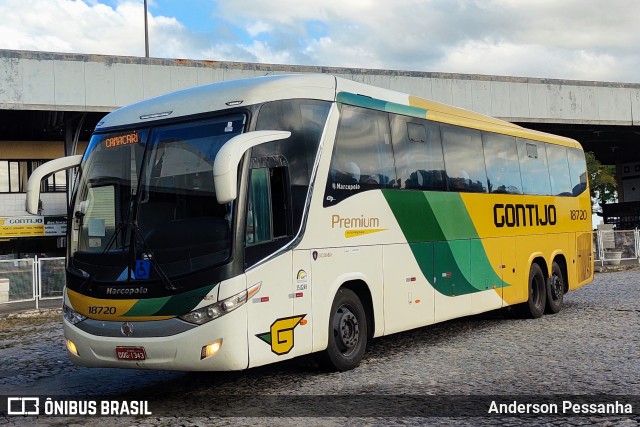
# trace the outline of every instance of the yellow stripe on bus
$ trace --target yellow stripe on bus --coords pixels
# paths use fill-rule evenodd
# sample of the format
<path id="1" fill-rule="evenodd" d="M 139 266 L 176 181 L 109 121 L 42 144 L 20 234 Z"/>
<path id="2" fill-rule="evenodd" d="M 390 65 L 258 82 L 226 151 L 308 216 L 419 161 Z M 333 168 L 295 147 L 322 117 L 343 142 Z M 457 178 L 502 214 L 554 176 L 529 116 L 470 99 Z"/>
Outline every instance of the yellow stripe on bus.
<path id="1" fill-rule="evenodd" d="M 89 318 L 97 320 L 120 321 L 133 320 L 137 321 L 170 319 L 175 316 L 130 316 L 122 317 L 140 300 L 136 299 L 126 299 L 122 300 L 108 299 L 101 299 L 85 296 L 67 288 L 66 292 L 73 309 L 79 313 Z"/>

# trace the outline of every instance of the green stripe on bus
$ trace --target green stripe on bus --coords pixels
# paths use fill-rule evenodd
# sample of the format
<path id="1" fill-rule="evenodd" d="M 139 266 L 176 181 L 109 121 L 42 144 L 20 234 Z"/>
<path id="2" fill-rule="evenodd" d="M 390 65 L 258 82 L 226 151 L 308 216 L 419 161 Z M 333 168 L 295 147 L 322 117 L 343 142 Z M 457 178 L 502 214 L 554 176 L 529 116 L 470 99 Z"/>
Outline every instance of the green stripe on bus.
<path id="1" fill-rule="evenodd" d="M 128 317 L 139 316 L 175 316 L 187 313 L 195 308 L 202 300 L 216 285 L 210 285 L 205 287 L 186 292 L 169 297 L 140 300 L 126 313 L 122 316 Z"/>
<path id="2" fill-rule="evenodd" d="M 340 92 L 337 96 L 337 102 L 382 111 L 420 118 L 426 118 L 427 110 L 422 108 L 390 102 L 384 101 L 369 97 L 350 93 L 348 92 Z"/>
<path id="3" fill-rule="evenodd" d="M 446 239 L 438 223 L 438 221 L 424 193 L 419 191 L 411 191 L 383 190 L 383 194 L 392 210 L 405 236 L 408 243 L 418 242 L 441 241 Z"/>
<path id="4" fill-rule="evenodd" d="M 155 315 L 161 316 L 164 315 L 179 315 L 187 313 L 194 309 L 202 300 L 216 285 L 214 284 L 176 295 L 171 297 L 171 298 Z"/>
<path id="5" fill-rule="evenodd" d="M 477 232 L 465 205 L 459 193 L 453 192 L 426 192 L 422 195 L 427 199 L 428 205 L 436 219 L 438 225 L 442 231 L 443 240 L 472 239 L 480 237 Z"/>
<path id="6" fill-rule="evenodd" d="M 459 194 L 450 192 L 433 192 L 382 190 L 383 194 L 399 224 L 402 231 L 423 274 L 440 294 L 451 296 L 467 294 L 486 290 L 494 286 L 503 287 L 501 278 L 494 271 L 465 206 Z"/>
<path id="7" fill-rule="evenodd" d="M 139 300 L 123 315 L 123 317 L 146 316 L 154 315 L 160 309 L 168 302 L 171 297 L 164 297 L 160 298 L 143 299 Z"/>

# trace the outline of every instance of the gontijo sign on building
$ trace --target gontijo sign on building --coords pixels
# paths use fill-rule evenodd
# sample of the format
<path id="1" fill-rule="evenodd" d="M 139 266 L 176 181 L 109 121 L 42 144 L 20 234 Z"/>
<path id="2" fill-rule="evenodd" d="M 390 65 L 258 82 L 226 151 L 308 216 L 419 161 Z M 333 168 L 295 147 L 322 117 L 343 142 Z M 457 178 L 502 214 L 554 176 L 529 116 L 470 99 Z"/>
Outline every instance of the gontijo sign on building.
<path id="1" fill-rule="evenodd" d="M 14 237 L 31 237 L 54 236 L 62 236 L 66 235 L 67 221 L 65 216 L 25 216 L 23 217 L 0 217 L 0 238 Z"/>

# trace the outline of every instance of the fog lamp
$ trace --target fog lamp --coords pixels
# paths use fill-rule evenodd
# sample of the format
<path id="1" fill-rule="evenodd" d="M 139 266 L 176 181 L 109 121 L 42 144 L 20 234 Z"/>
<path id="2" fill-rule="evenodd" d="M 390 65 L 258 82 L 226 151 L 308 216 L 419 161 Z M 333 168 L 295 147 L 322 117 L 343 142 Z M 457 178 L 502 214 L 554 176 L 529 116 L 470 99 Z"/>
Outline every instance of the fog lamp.
<path id="1" fill-rule="evenodd" d="M 66 342 L 66 346 L 68 351 L 74 355 L 77 356 L 79 356 L 79 354 L 76 346 L 71 340 L 67 339 Z"/>
<path id="2" fill-rule="evenodd" d="M 201 352 L 201 360 L 212 356 L 221 348 L 222 344 L 222 339 L 220 339 L 206 345 L 202 347 Z"/>

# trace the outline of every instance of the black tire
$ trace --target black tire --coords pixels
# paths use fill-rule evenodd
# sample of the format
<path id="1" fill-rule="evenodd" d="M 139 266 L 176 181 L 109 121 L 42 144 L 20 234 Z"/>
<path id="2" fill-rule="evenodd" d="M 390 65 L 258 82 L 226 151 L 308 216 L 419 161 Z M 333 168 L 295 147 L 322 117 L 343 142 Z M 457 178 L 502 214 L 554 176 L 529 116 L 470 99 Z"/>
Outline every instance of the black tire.
<path id="1" fill-rule="evenodd" d="M 528 287 L 529 296 L 527 302 L 521 304 L 517 307 L 519 316 L 523 318 L 538 318 L 543 315 L 546 305 L 546 299 L 547 281 L 539 265 L 535 263 L 533 263 L 530 268 Z"/>
<path id="2" fill-rule="evenodd" d="M 360 363 L 366 349 L 368 332 L 366 314 L 361 302 L 354 292 L 345 288 L 340 288 L 337 293 L 332 305 L 329 323 L 328 348 L 319 355 L 318 362 L 322 368 L 332 371 L 346 371 L 356 368 Z"/>
<path id="3" fill-rule="evenodd" d="M 565 290 L 565 282 L 562 270 L 556 262 L 553 262 L 552 267 L 552 272 L 551 276 L 547 281 L 546 297 L 547 301 L 545 311 L 545 313 L 552 314 L 558 313 L 561 309 L 563 304 L 563 298 Z"/>

